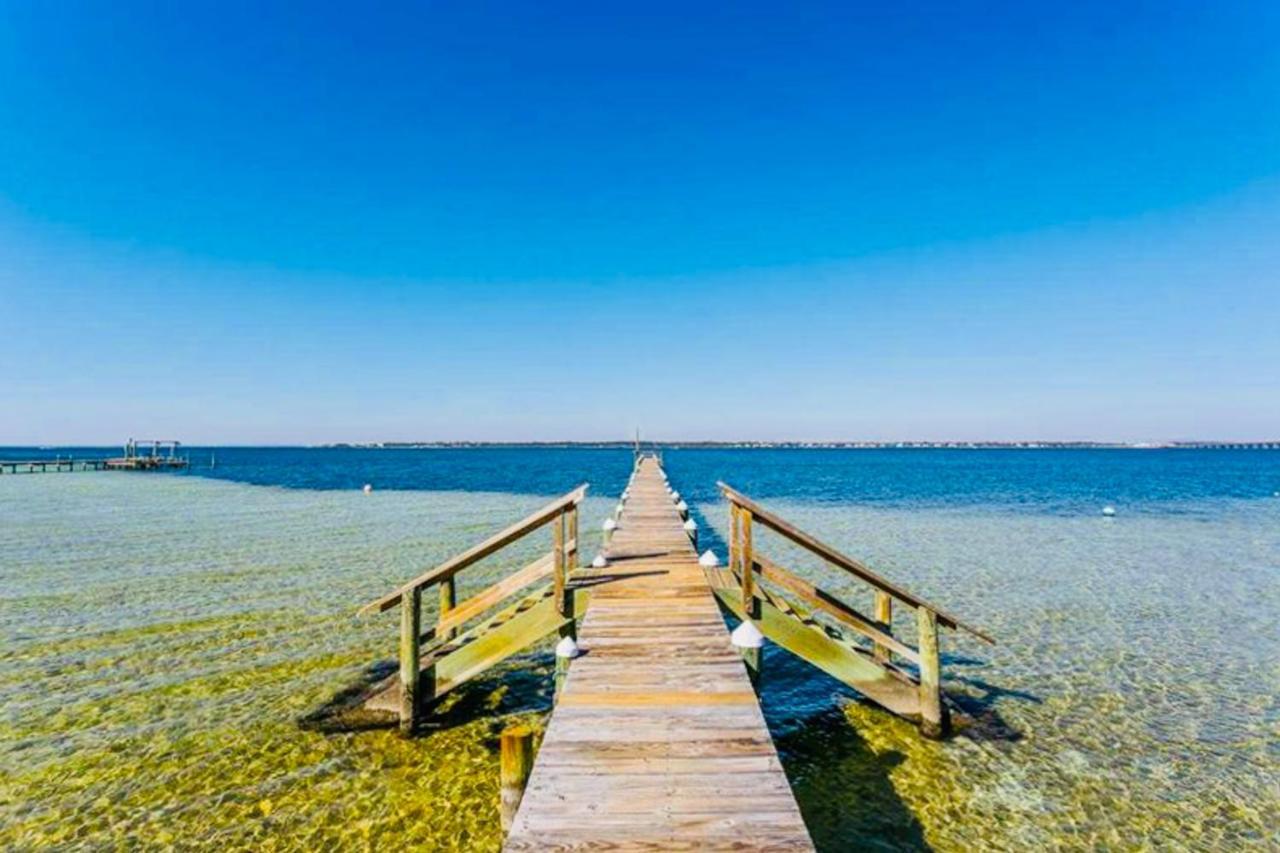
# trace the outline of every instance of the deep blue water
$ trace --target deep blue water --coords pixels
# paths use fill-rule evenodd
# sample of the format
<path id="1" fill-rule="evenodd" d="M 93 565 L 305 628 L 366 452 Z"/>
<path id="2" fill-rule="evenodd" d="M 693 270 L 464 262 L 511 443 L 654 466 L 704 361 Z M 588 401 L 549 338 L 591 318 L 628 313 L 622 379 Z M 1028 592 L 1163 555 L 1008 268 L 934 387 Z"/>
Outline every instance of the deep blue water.
<path id="1" fill-rule="evenodd" d="M 1107 503 L 1124 512 L 1180 513 L 1201 502 L 1232 498 L 1270 498 L 1280 491 L 1280 452 L 1263 450 L 1003 450 L 665 449 L 663 458 L 671 479 L 694 503 L 714 499 L 716 480 L 723 480 L 760 499 L 781 498 L 819 502 L 932 507 L 990 507 L 1039 513 L 1095 513 Z M 554 448 L 380 449 L 328 448 L 191 448 L 184 448 L 194 462 L 190 474 L 264 485 L 312 489 L 356 489 L 369 482 L 377 489 L 456 490 L 556 494 L 588 481 L 595 495 L 615 496 L 623 488 L 631 465 L 629 449 Z M 119 454 L 117 448 L 0 448 L 0 458 L 33 458 L 58 455 L 90 456 Z"/>

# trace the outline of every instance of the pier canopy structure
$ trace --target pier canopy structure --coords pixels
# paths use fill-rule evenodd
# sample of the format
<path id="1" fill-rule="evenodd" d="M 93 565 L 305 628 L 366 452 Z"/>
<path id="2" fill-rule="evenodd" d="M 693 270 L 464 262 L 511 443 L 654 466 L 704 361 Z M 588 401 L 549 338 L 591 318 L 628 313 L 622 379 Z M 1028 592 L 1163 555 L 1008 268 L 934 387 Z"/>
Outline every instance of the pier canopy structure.
<path id="1" fill-rule="evenodd" d="M 372 686 L 344 691 L 326 713 L 382 719 L 411 734 L 432 704 L 491 665 L 558 633 L 556 700 L 540 746 L 530 762 L 532 735 L 525 730 L 503 737 L 503 812 L 506 850 L 811 850 L 813 846 L 757 700 L 764 638 L 836 677 L 887 710 L 918 723 L 924 736 L 943 737 L 950 726 L 949 706 L 940 688 L 938 627 L 965 630 L 988 642 L 988 635 L 796 528 L 737 490 L 720 484 L 731 510 L 729 565 L 697 557 L 697 525 L 662 469 L 658 456 L 637 451 L 633 474 L 616 510 L 605 523 L 605 548 L 589 568 L 578 561 L 578 511 L 585 485 L 365 607 L 363 613 L 401 609 L 400 670 Z M 871 587 L 875 613 L 867 615 L 762 555 L 757 534 L 765 530 Z M 513 542 L 548 525 L 552 532 L 551 552 L 463 602 L 456 601 L 455 575 Z M 914 647 L 893 632 L 893 603 L 913 611 Z M 440 606 L 435 627 L 421 625 L 421 595 L 438 586 Z M 731 635 L 724 612 L 740 622 Z"/>
<path id="2" fill-rule="evenodd" d="M 180 442 L 175 440 L 138 440 L 130 438 L 124 447 L 125 455 L 106 460 L 105 467 L 110 470 L 150 470 L 179 469 L 188 467 L 190 461 L 185 457 L 179 455 Z"/>

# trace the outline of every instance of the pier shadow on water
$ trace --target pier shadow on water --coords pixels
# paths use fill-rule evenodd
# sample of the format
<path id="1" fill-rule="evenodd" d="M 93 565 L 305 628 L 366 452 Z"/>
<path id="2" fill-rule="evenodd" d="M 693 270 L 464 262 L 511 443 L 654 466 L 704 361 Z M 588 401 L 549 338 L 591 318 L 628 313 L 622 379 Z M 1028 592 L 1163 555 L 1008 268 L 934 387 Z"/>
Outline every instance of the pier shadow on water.
<path id="1" fill-rule="evenodd" d="M 450 729 L 488 719 L 496 726 L 503 725 L 506 717 L 522 714 L 547 712 L 552 707 L 554 687 L 554 656 L 549 651 L 517 656 L 449 693 L 423 715 L 415 734 L 427 737 L 431 732 Z M 298 718 L 298 725 L 304 729 L 334 734 L 393 728 L 399 725 L 395 715 L 384 711 L 371 712 L 360 707 L 369 690 L 399 669 L 396 660 L 383 660 L 371 664 L 365 668 L 356 682 L 342 689 L 320 707 Z"/>
<path id="2" fill-rule="evenodd" d="M 895 749 L 876 751 L 851 723 L 842 708 L 844 702 L 861 701 L 854 691 L 777 647 L 766 645 L 761 700 L 769 727 L 805 822 L 818 851 L 892 850 L 897 851 L 930 851 L 923 826 L 896 789 L 890 775 L 906 758 Z"/>

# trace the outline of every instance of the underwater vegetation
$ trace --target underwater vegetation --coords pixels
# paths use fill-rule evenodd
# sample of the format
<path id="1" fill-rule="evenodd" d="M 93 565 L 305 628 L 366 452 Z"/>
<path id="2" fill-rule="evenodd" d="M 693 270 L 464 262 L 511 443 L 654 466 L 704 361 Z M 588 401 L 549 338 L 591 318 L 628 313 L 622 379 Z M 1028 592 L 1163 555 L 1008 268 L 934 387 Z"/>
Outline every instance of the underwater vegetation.
<path id="1" fill-rule="evenodd" d="M 0 848 L 303 849 L 416 844 L 427 849 L 493 850 L 499 847 L 497 733 L 513 720 L 539 723 L 552 701 L 549 648 L 511 661 L 453 699 L 421 736 L 405 741 L 393 729 L 325 734 L 297 724 L 371 666 L 395 656 L 395 616 L 356 618 L 355 607 L 543 503 L 545 496 L 487 492 L 307 491 L 192 478 L 80 474 L 0 479 L 5 546 L 0 559 Z M 947 633 L 943 640 L 945 685 L 975 722 L 958 737 L 936 744 L 779 650 L 767 648 L 762 702 L 807 823 L 820 849 L 1229 848 L 1275 845 L 1280 818 L 1280 757 L 1277 740 L 1280 502 L 1220 501 L 1162 514 L 1114 518 L 999 513 L 973 507 L 918 509 L 770 500 L 770 507 L 906 585 L 972 618 L 1000 640 L 993 649 Z M 526 556 L 518 550 L 463 575 L 462 597 L 516 565 Z M 856 602 L 857 590 L 829 569 L 799 563 L 795 567 Z M 613 503 L 598 495 L 584 506 L 583 536 L 595 531 Z M 725 507 L 705 502 L 695 507 L 711 546 Z M 764 537 L 759 546 L 784 565 L 796 555 Z"/>

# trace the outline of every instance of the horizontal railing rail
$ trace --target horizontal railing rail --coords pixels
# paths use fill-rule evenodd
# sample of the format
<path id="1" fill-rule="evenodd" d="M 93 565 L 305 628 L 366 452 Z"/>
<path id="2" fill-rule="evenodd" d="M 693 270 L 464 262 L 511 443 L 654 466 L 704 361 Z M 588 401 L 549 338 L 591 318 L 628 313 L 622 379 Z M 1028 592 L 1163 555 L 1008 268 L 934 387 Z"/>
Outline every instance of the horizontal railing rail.
<path id="1" fill-rule="evenodd" d="M 739 585 L 743 617 L 755 621 L 762 617 L 762 600 L 774 600 L 767 591 L 756 592 L 757 577 L 790 593 L 810 607 L 871 642 L 871 649 L 860 649 L 887 671 L 897 671 L 891 666 L 894 655 L 915 665 L 918 673 L 916 706 L 922 732 L 931 738 L 945 734 L 949 718 L 941 696 L 940 659 L 937 630 L 938 624 L 965 631 L 989 644 L 995 642 L 992 636 L 878 574 L 865 564 L 814 538 L 722 481 L 717 484 L 730 505 L 729 573 Z M 875 588 L 875 615 L 870 616 L 758 554 L 753 531 L 756 523 Z M 892 635 L 894 599 L 916 611 L 917 645 L 914 649 Z"/>
<path id="2" fill-rule="evenodd" d="M 794 594 L 807 604 L 820 610 L 880 646 L 915 664 L 920 663 L 917 651 L 888 634 L 889 626 L 860 612 L 813 584 L 798 577 L 757 554 L 753 560 L 755 571 L 763 577 Z"/>
<path id="3" fill-rule="evenodd" d="M 738 507 L 749 512 L 754 520 L 825 560 L 886 593 L 912 608 L 926 608 L 935 614 L 939 623 L 951 628 L 963 630 L 990 644 L 995 644 L 994 638 L 983 630 L 963 621 L 945 610 L 881 576 L 863 563 L 812 537 L 723 482 L 717 482 L 718 487 L 729 501 Z"/>
<path id="4" fill-rule="evenodd" d="M 360 614 L 385 611 L 396 605 L 405 594 L 415 589 L 419 590 L 449 579 L 462 570 L 496 552 L 553 521 L 568 508 L 577 506 L 584 499 L 588 486 L 584 484 L 469 549 L 453 557 L 389 593 L 361 607 Z"/>

